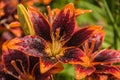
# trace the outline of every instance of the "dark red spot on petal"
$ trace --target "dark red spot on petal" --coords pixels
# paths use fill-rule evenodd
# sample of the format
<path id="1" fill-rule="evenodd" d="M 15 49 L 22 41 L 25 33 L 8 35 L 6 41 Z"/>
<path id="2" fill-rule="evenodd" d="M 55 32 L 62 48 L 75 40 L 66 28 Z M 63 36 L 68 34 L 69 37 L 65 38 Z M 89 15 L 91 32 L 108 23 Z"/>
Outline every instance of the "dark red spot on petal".
<path id="1" fill-rule="evenodd" d="M 52 27 L 53 25 L 52 31 L 53 29 L 54 35 L 57 39 L 58 35 L 59 35 L 59 39 L 62 38 L 62 40 L 68 40 L 72 35 L 74 31 L 75 27 L 75 18 L 74 11 L 69 9 L 65 9 L 61 10 L 61 11 L 58 15 L 54 21 Z M 58 33 L 57 30 L 59 29 L 60 29 Z"/>
<path id="2" fill-rule="evenodd" d="M 96 27 L 92 26 L 94 27 L 89 27 L 83 28 L 74 33 L 72 37 L 65 45 L 66 46 L 79 46 L 89 38 L 94 34 L 102 28 L 99 26 L 94 26 Z"/>
<path id="3" fill-rule="evenodd" d="M 94 62 L 102 62 L 105 63 L 103 62 L 113 63 L 120 62 L 120 52 L 115 50 L 102 50 L 104 51 L 100 51 L 98 55 L 94 58 Z"/>
<path id="4" fill-rule="evenodd" d="M 83 51 L 77 48 L 69 48 L 65 50 L 63 54 L 64 55 L 58 55 L 58 59 L 62 62 L 65 63 L 78 64 L 85 62 L 83 60 L 84 58 L 82 57 L 86 57 Z"/>
<path id="5" fill-rule="evenodd" d="M 30 16 L 31 20 L 33 24 L 34 29 L 37 35 L 38 35 L 48 41 L 51 41 L 50 32 L 50 26 L 48 22 L 42 14 L 43 13 L 38 12 L 40 11 L 38 10 L 37 9 L 32 7 L 28 7 L 28 12 Z"/>

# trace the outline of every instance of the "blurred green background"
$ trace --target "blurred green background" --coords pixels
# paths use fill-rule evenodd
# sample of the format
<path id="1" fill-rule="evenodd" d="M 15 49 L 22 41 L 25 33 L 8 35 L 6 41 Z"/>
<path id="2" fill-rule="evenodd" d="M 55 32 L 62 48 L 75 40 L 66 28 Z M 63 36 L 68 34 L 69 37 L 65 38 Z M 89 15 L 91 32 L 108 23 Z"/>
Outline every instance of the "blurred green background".
<path id="1" fill-rule="evenodd" d="M 87 9 L 87 10 L 89 9 L 93 11 L 90 13 L 85 14 L 80 16 L 77 18 L 77 22 L 80 27 L 83 27 L 87 25 L 98 25 L 103 26 L 103 27 L 106 32 L 106 36 L 104 42 L 102 46 L 102 48 L 106 48 L 120 50 L 120 0 L 52 0 L 52 2 L 50 4 L 51 8 L 60 8 L 60 9 L 68 3 L 72 2 L 73 4 L 74 2 L 75 7 L 78 8 Z M 69 65 L 65 64 L 67 65 L 64 65 L 65 69 L 60 73 L 54 76 L 55 80 L 74 80 L 74 68 Z M 34 4 L 37 6 L 41 9 L 41 11 L 45 12 L 45 6 L 41 4 Z"/>

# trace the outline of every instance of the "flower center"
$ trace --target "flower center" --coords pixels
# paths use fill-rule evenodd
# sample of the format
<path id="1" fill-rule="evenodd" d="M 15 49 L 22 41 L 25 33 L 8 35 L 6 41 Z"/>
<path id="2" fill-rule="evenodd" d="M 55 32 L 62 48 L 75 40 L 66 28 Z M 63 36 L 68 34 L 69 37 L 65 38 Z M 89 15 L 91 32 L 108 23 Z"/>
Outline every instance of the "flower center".
<path id="1" fill-rule="evenodd" d="M 56 29 L 55 35 L 53 32 L 51 36 L 52 40 L 52 43 L 48 43 L 49 45 L 49 47 L 46 52 L 50 54 L 49 55 L 54 57 L 62 51 L 62 46 L 63 48 L 64 42 L 62 41 L 62 37 L 59 36 L 60 32 L 60 28 Z"/>
<path id="2" fill-rule="evenodd" d="M 62 48 L 62 44 L 58 41 L 54 41 L 52 45 L 51 51 L 53 56 L 54 56 L 60 53 L 60 52 Z"/>
<path id="3" fill-rule="evenodd" d="M 85 62 L 80 64 L 83 65 L 85 67 L 91 67 L 92 66 L 91 63 L 90 59 L 87 55 L 86 57 L 83 57 L 82 60 L 85 60 L 83 61 Z"/>

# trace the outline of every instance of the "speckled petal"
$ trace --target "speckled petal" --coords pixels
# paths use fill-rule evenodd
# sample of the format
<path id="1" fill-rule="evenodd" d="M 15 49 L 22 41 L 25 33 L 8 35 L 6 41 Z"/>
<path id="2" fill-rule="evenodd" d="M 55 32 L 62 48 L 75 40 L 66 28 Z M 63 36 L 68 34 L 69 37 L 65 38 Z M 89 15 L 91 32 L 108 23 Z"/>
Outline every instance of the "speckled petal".
<path id="1" fill-rule="evenodd" d="M 112 64 L 113 63 L 120 62 L 120 52 L 115 50 L 103 50 L 99 52 L 100 53 L 96 55 L 94 59 L 94 62 L 98 62 L 107 63 L 111 63 Z"/>
<path id="2" fill-rule="evenodd" d="M 86 27 L 81 29 L 74 33 L 72 37 L 65 45 L 66 46 L 79 46 L 85 41 L 89 38 L 100 30 L 101 30 L 102 27 L 100 26 L 89 26 L 91 27 Z"/>
<path id="3" fill-rule="evenodd" d="M 64 63 L 77 64 L 81 64 L 85 62 L 87 62 L 88 59 L 84 52 L 78 48 L 68 48 L 64 50 L 63 54 L 61 54 L 57 56 L 59 58 L 57 59 Z"/>
<path id="4" fill-rule="evenodd" d="M 46 57 L 41 57 L 40 62 L 40 69 L 42 74 L 47 72 L 52 73 L 57 73 L 63 69 L 62 65 L 58 62 L 59 61 L 54 58 Z"/>
<path id="5" fill-rule="evenodd" d="M 38 35 L 48 41 L 52 40 L 51 39 L 50 34 L 50 26 L 47 20 L 40 11 L 33 7 L 28 7 L 28 13 L 30 17 L 33 24 L 34 29 L 37 35 Z"/>
<path id="6" fill-rule="evenodd" d="M 4 51 L 5 47 L 5 46 L 10 49 L 14 49 L 19 50 L 23 52 L 32 56 L 36 56 L 36 57 L 44 55 L 44 52 L 46 48 L 46 44 L 45 40 L 38 36 L 26 36 L 22 38 L 16 38 L 9 41 L 7 42 L 9 43 L 4 44 L 3 49 Z"/>
<path id="7" fill-rule="evenodd" d="M 119 79 L 120 79 L 120 71 L 117 67 L 113 66 L 105 65 L 100 65 L 96 66 L 96 73 L 99 73 L 110 74 L 114 76 Z"/>
<path id="8" fill-rule="evenodd" d="M 75 75 L 76 79 L 82 79 L 89 75 L 91 75 L 95 70 L 95 68 L 93 67 L 84 67 L 80 65 L 74 65 L 75 69 Z"/>
<path id="9" fill-rule="evenodd" d="M 58 15 L 54 21 L 52 27 L 53 34 L 55 38 L 59 39 L 62 38 L 62 40 L 68 40 L 72 35 L 74 31 L 75 27 L 75 19 L 74 8 L 73 4 L 69 4 L 65 6 Z"/>

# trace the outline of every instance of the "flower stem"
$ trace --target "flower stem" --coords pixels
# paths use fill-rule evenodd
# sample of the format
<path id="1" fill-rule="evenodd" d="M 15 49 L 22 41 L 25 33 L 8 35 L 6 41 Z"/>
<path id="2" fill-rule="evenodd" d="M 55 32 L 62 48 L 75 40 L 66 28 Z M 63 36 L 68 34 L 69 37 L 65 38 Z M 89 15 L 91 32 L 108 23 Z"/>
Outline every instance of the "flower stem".
<path id="1" fill-rule="evenodd" d="M 117 25 L 112 15 L 112 13 L 111 13 L 107 3 L 106 0 L 103 0 L 104 6 L 108 15 L 109 18 L 113 26 L 114 38 L 114 48 L 117 49 L 117 38 L 120 39 L 120 35 L 118 30 L 119 30 Z"/>

